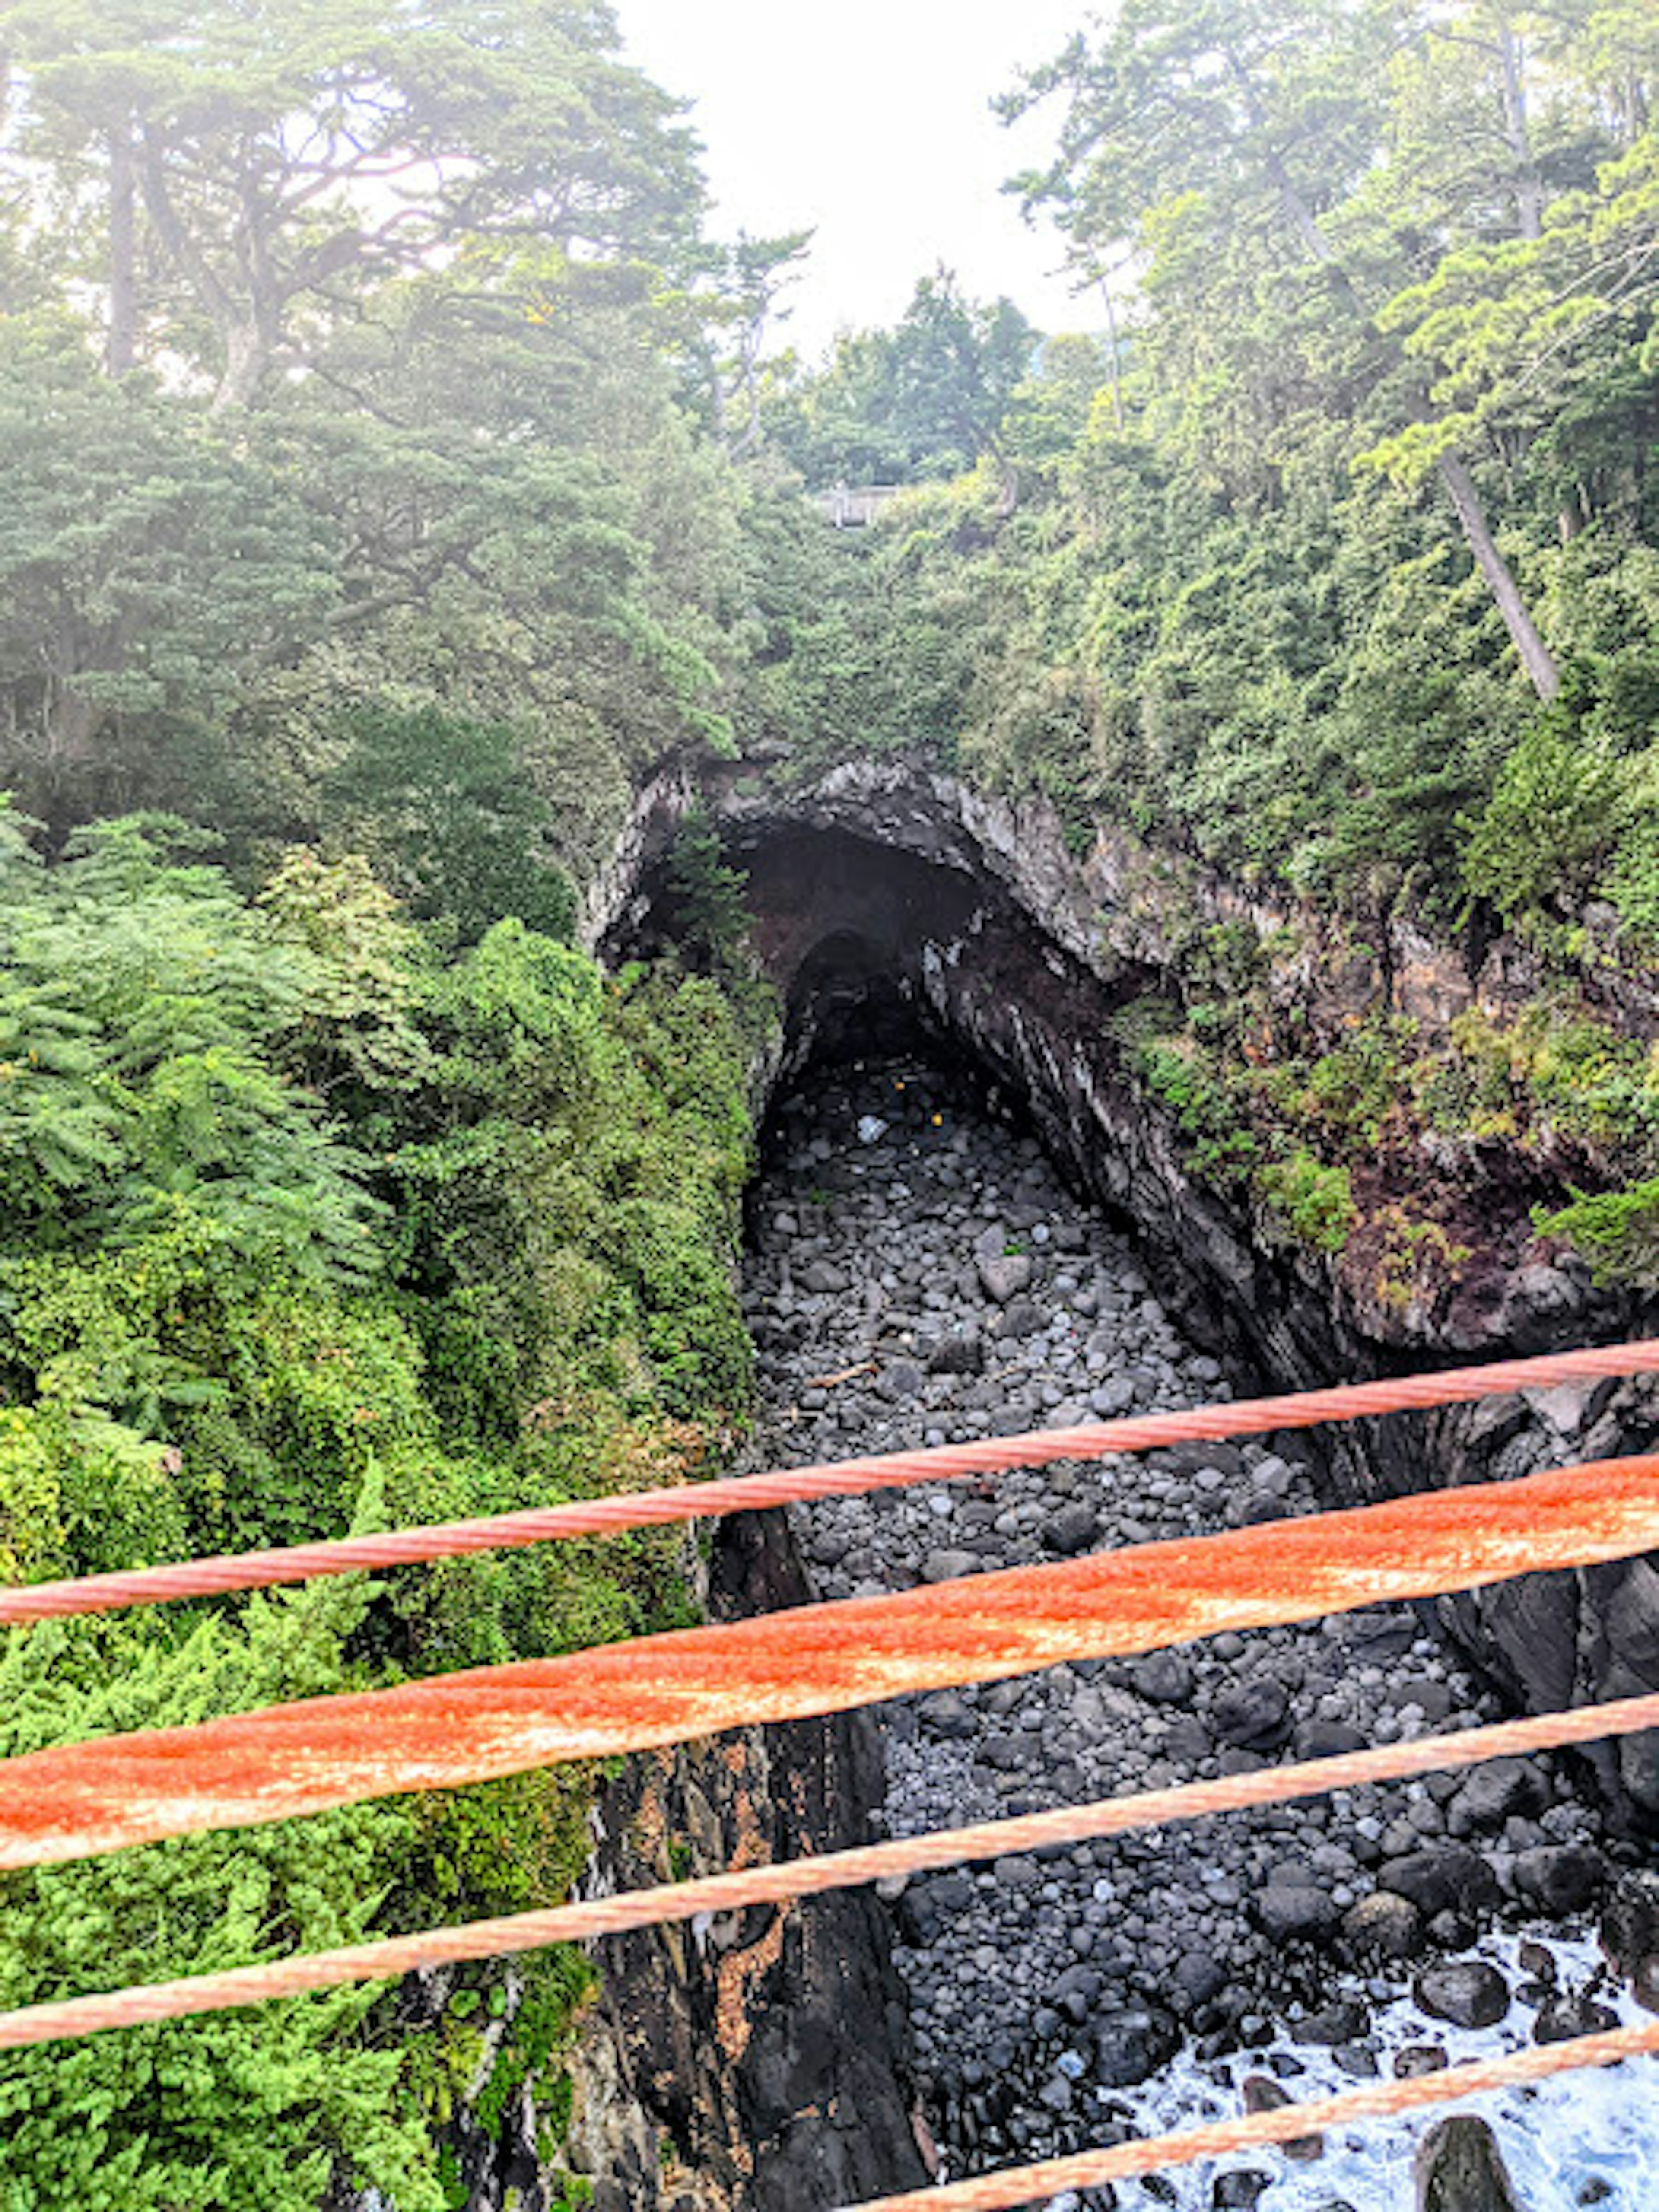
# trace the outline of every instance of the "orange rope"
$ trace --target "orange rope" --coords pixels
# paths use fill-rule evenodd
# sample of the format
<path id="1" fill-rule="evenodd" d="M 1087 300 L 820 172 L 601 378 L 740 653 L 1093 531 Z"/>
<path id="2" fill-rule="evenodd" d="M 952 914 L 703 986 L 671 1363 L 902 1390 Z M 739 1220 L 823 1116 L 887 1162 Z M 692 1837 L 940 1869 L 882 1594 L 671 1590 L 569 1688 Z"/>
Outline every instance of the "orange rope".
<path id="1" fill-rule="evenodd" d="M 1172 2135 L 1152 2137 L 951 2185 L 911 2191 L 850 2209 L 850 2212 L 1006 2212 L 1066 2191 L 1097 2186 L 1169 2166 L 1323 2133 L 1358 2120 L 1389 2118 L 1486 2093 L 1535 2082 L 1571 2070 L 1611 2065 L 1659 2051 L 1659 2020 L 1416 2077 L 1381 2082 L 1342 2094 Z"/>
<path id="2" fill-rule="evenodd" d="M 204 1723 L 51 1748 L 0 1764 L 0 1869 L 59 1862 L 196 1830 L 251 1826 L 401 1791 L 474 1783 L 530 1768 L 672 1743 L 739 1726 L 820 1715 L 910 1692 L 1012 1676 L 1066 1661 L 1126 1655 L 1221 1632 L 1299 1621 L 1367 1603 L 1460 1591 L 1526 1572 L 1608 1561 L 1659 1547 L 1659 1455 L 1595 1462 L 1516 1482 L 1431 1493 L 1383 1504 L 964 1579 L 890 1597 L 836 1603 L 363 1693 L 306 1701 Z"/>
<path id="3" fill-rule="evenodd" d="M 1196 1784 L 1179 1786 L 636 1891 L 543 1911 L 0 2014 L 0 2049 L 16 2048 L 285 1997 L 356 1981 L 395 1978 L 419 1970 L 538 1949 L 556 1942 L 586 1941 L 762 1904 L 774 1904 L 976 1860 L 1062 1845 L 1482 1763 L 1659 1727 L 1659 1693 L 1640 1698 Z"/>
<path id="4" fill-rule="evenodd" d="M 1641 1342 L 1305 1393 L 734 1478 L 675 1490 L 626 1494 L 488 1518 L 0 1590 L 0 1626 L 211 1595 L 579 1537 L 589 1537 L 839 1495 L 851 1495 L 1190 1442 L 1211 1441 L 1448 1405 L 1585 1379 L 1626 1376 L 1659 1368 L 1659 1339 Z"/>

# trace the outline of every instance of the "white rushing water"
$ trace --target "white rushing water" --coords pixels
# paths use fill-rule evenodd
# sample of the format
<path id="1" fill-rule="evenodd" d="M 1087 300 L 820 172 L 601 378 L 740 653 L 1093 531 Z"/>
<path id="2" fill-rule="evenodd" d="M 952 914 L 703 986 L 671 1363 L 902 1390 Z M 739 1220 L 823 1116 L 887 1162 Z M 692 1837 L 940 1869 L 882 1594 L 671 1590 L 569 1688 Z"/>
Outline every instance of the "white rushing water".
<path id="1" fill-rule="evenodd" d="M 1412 2163 L 1418 2142 L 1446 2110 L 1477 2113 L 1493 2127 L 1523 2212 L 1659 2212 L 1659 2063 L 1640 2060 L 1599 2071 L 1576 2072 L 1533 2087 L 1435 2109 L 1401 2120 L 1366 2122 L 1328 2136 L 1319 2160 L 1299 2164 L 1267 2148 L 1170 2172 L 1163 2202 L 1187 2212 L 1210 2212 L 1217 2177 L 1238 2169 L 1273 2174 L 1273 2185 L 1257 2199 L 1257 2212 L 1410 2212 L 1416 2203 Z M 1206 2065 L 1187 2057 L 1137 2090 L 1100 2091 L 1102 2101 L 1131 2111 L 1135 2133 L 1152 2136 L 1240 2115 L 1246 2076 L 1273 2073 L 1270 2055 L 1288 2053 L 1303 2069 L 1282 2084 L 1297 2103 L 1356 2087 L 1329 2051 L 1286 2039 Z M 1439 2045 L 1454 2067 L 1526 2046 L 1534 2012 L 1516 1999 L 1503 2023 L 1485 2031 L 1465 2031 L 1425 2015 L 1406 1991 L 1371 2009 L 1380 2074 L 1392 2076 L 1394 2053 L 1413 2045 Z M 1533 1936 L 1554 1956 L 1561 1989 L 1582 1990 L 1602 1962 L 1594 1939 Z M 1465 1954 L 1498 1966 L 1513 1987 L 1528 1978 L 1517 1959 L 1521 1936 L 1493 1936 Z M 1596 1997 L 1628 2024 L 1648 2019 L 1626 1994 L 1600 1988 Z M 1142 2184 L 1118 2185 L 1121 2205 L 1152 2203 Z M 1075 2196 L 1053 2199 L 1048 2212 L 1075 2212 Z"/>

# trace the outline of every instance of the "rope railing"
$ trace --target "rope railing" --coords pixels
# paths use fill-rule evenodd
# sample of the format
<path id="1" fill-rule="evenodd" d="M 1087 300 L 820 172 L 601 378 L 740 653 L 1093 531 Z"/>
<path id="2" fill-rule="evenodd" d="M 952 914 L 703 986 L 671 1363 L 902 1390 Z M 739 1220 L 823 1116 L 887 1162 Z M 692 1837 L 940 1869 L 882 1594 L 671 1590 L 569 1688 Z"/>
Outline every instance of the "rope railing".
<path id="1" fill-rule="evenodd" d="M 1529 2085 L 1564 2073 L 1607 2066 L 1659 2051 L 1659 2019 L 1414 2077 L 1388 2081 L 1252 2115 L 865 2203 L 845 2212 L 1009 2212 L 1066 2191 L 1099 2186 L 1200 2160 L 1297 2141 L 1360 2120 L 1392 2118 L 1498 2090 Z"/>
<path id="2" fill-rule="evenodd" d="M 1659 1369 L 1659 1339 L 1331 1389 L 768 1472 L 676 1488 L 625 1493 L 501 1516 L 0 1589 L 0 1627 L 295 1583 L 315 1577 L 383 1570 L 490 1551 L 616 1534 L 833 1497 L 856 1495 L 1187 1443 L 1211 1442 L 1468 1402 L 1583 1380 L 1622 1378 Z"/>
<path id="3" fill-rule="evenodd" d="M 354 1983 L 628 1933 L 763 1905 L 781 1905 L 889 1879 L 914 1876 L 957 1864 L 1148 1831 L 1188 1821 L 1591 1742 L 1659 1727 L 1659 1693 L 1638 1698 L 1122 1796 L 640 1889 L 551 1908 L 0 2014 L 0 2051 L 263 2002 Z"/>
<path id="4" fill-rule="evenodd" d="M 559 1658 L 457 1673 L 382 1690 L 306 1700 L 182 1727 L 102 1738 L 20 1756 L 0 1765 L 0 1870 L 56 1863 L 202 1830 L 253 1826 L 401 1792 L 475 1783 L 538 1767 L 671 1745 L 741 1726 L 824 1715 L 915 1692 L 1003 1679 L 1070 1661 L 1122 1656 L 1216 1633 L 1304 1621 L 1374 1601 L 1448 1595 L 1541 1569 L 1586 1566 L 1659 1548 L 1659 1455 L 1595 1462 L 1502 1485 L 1462 1488 L 1195 1539 L 1153 1543 L 1060 1564 L 992 1572 L 884 1597 L 842 1601 L 584 1650 Z"/>
<path id="5" fill-rule="evenodd" d="M 173 1835 L 258 1824 L 398 1792 L 480 1781 L 546 1765 L 684 1741 L 729 1728 L 825 1714 L 909 1692 L 1006 1678 L 1068 1660 L 1120 1657 L 1216 1632 L 1300 1622 L 1373 1602 L 1443 1595 L 1534 1571 L 1592 1565 L 1659 1548 L 1659 1454 L 1589 1463 L 1525 1479 L 977 1577 L 894 1596 L 845 1601 L 520 1664 L 43 1751 L 0 1763 L 0 1871 L 57 1863 Z M 0 2014 L 0 2050 L 150 2022 L 812 1894 L 971 1859 L 1108 1836 L 1659 1727 L 1659 1694 L 735 1873 Z M 1299 1428 L 1659 1369 L 1659 1340 L 850 1462 L 432 1528 L 0 1592 L 0 1625 L 29 1622 L 769 1506 L 1177 1443 Z M 854 2212 L 994 2212 L 1154 2170 L 1659 2051 L 1659 2021 L 1216 2124 L 885 2199 Z"/>

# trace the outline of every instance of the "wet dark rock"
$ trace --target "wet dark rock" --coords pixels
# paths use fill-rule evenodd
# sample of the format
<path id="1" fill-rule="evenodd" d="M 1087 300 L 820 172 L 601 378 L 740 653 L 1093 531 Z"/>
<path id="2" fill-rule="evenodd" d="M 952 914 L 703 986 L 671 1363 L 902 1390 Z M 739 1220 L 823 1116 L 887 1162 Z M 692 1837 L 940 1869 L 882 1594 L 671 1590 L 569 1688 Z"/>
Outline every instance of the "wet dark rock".
<path id="1" fill-rule="evenodd" d="M 1252 1901 L 1251 1912 L 1264 1933 L 1273 1942 L 1293 1941 L 1322 1942 L 1334 1934 L 1342 1917 L 1332 1899 L 1323 1890 L 1307 1885 L 1273 1884 L 1261 1891 Z"/>
<path id="2" fill-rule="evenodd" d="M 1533 2025 L 1532 2039 L 1536 2045 L 1547 2045 L 1610 2030 L 1619 2026 L 1619 2017 L 1612 2008 L 1600 2002 L 1587 1991 L 1551 1993 L 1539 2009 Z"/>
<path id="3" fill-rule="evenodd" d="M 1241 1748 L 1266 1751 L 1283 1742 L 1289 1732 L 1289 1699 L 1282 1686 L 1270 1679 L 1257 1677 L 1226 1685 L 1213 1700 L 1207 1720 L 1213 1733 L 1227 1743 Z"/>
<path id="4" fill-rule="evenodd" d="M 1477 1853 L 1462 1845 L 1450 1843 L 1432 1846 L 1389 1860 L 1378 1872 L 1379 1887 L 1407 1899 L 1431 1920 L 1442 1912 L 1469 1913 L 1491 1908 L 1498 1902 L 1498 1885 L 1490 1866 Z"/>
<path id="5" fill-rule="evenodd" d="M 1395 2054 L 1392 2069 L 1396 2079 L 1413 2079 L 1446 2069 L 1449 2063 L 1448 2056 L 1443 2047 L 1437 2045 L 1418 2045 L 1401 2047 Z"/>
<path id="6" fill-rule="evenodd" d="M 1484 2120 L 1462 2113 L 1440 2120 L 1431 2128 L 1419 2148 L 1414 2164 L 1418 2212 L 1522 2212 L 1492 2129 Z"/>
<path id="7" fill-rule="evenodd" d="M 1233 2171 L 1218 2177 L 1212 2187 L 1212 2203 L 1218 2212 L 1250 2212 L 1261 2198 L 1273 2185 L 1273 2175 L 1255 2169 Z"/>
<path id="8" fill-rule="evenodd" d="M 1279 2083 L 1267 2075 L 1247 2075 L 1241 2087 L 1245 2112 L 1253 2114 L 1285 2109 L 1294 2101 Z M 1316 2134 L 1285 2141 L 1278 2146 L 1286 2157 L 1297 2162 L 1308 2163 L 1318 2160 L 1323 2154 L 1323 2139 Z"/>
<path id="9" fill-rule="evenodd" d="M 814 1295 L 834 1295 L 847 1291 L 851 1279 L 842 1269 L 824 1260 L 815 1258 L 796 1270 L 795 1279 L 798 1286 Z"/>
<path id="10" fill-rule="evenodd" d="M 1595 1904 L 1607 1885 L 1609 1869 L 1601 1852 L 1588 1845 L 1543 1845 L 1518 1854 L 1513 1868 L 1516 1893 L 1549 1915 L 1564 1917 L 1586 1911 Z"/>
<path id="11" fill-rule="evenodd" d="M 1190 1951 L 1182 1954 L 1176 1961 L 1166 1979 L 1165 1986 L 1170 2005 L 1179 2017 L 1185 2019 L 1215 1999 L 1226 1985 L 1226 1973 L 1209 1952 Z"/>
<path id="12" fill-rule="evenodd" d="M 1430 1967 L 1417 1978 L 1413 1990 L 1419 2007 L 1432 2016 L 1468 2029 L 1480 2029 L 1497 2024 L 1510 2010 L 1510 1988 L 1504 1976 L 1490 1965 L 1480 1960 L 1456 1960 Z"/>
<path id="13" fill-rule="evenodd" d="M 1614 1970 L 1631 1984 L 1638 2001 L 1650 2012 L 1659 2012 L 1659 1875 L 1644 1869 L 1622 1875 L 1604 1903 L 1599 1932 L 1601 1946 Z"/>
<path id="14" fill-rule="evenodd" d="M 1407 1898 L 1380 1888 L 1360 1900 L 1343 1917 L 1343 1936 L 1358 1954 L 1401 1960 L 1419 1954 L 1426 1938 L 1421 1913 Z"/>
<path id="15" fill-rule="evenodd" d="M 1180 2031 L 1172 2015 L 1156 2006 L 1130 2008 L 1097 2017 L 1094 2022 L 1094 2077 L 1105 2087 L 1126 2087 L 1139 2083 L 1172 2057 L 1181 2043 Z"/>
<path id="16" fill-rule="evenodd" d="M 1454 1838 L 1498 1831 L 1510 1816 L 1533 1816 L 1546 1808 L 1551 1798 L 1547 1781 L 1532 1760 L 1517 1758 L 1492 1760 L 1473 1771 L 1458 1790 L 1449 1808 L 1448 1826 Z"/>
<path id="17" fill-rule="evenodd" d="M 1337 1999 L 1304 2017 L 1297 2028 L 1297 2039 L 1306 2043 L 1330 2047 L 1352 2043 L 1365 2033 L 1369 2022 L 1364 2006 L 1352 1999 Z"/>

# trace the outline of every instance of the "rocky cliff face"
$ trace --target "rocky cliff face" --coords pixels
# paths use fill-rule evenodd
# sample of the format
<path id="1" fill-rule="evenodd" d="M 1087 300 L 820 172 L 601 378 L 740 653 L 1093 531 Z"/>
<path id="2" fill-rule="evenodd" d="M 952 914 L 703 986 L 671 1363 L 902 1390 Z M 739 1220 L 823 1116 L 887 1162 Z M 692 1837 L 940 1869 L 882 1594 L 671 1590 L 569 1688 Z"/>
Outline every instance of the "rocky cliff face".
<path id="1" fill-rule="evenodd" d="M 732 774 L 710 793 L 733 858 L 747 869 L 760 956 L 790 1012 L 785 1072 L 839 1036 L 882 1043 L 915 1022 L 972 1060 L 1030 1115 L 1078 1184 L 1131 1228 L 1190 1330 L 1247 1382 L 1291 1389 L 1448 1358 L 1514 1354 L 1635 1332 L 1653 1320 L 1635 1300 L 1597 1292 L 1580 1263 L 1534 1239 L 1528 1205 L 1539 1193 L 1534 1164 L 1498 1144 L 1445 1164 L 1463 1179 L 1468 1256 L 1450 1288 L 1432 1302 L 1381 1297 L 1360 1254 L 1338 1260 L 1269 1234 L 1248 1205 L 1193 1173 L 1180 1130 L 1132 1073 L 1110 1017 L 1171 973 L 1195 925 L 1240 921 L 1275 941 L 1275 989 L 1298 994 L 1315 1034 L 1338 1035 L 1357 1010 L 1382 1005 L 1419 1021 L 1426 1047 L 1472 1006 L 1498 1013 L 1536 986 L 1524 952 L 1507 940 L 1486 947 L 1476 967 L 1402 925 L 1378 948 L 1353 947 L 1318 915 L 1268 911 L 1196 867 L 1153 853 L 1121 830 L 1103 830 L 1089 853 L 1073 854 L 1048 811 L 987 796 L 951 777 L 894 763 L 857 762 L 802 787 L 777 788 Z M 1534 1578 L 1446 1603 L 1445 1623 L 1521 1705 L 1539 1708 L 1659 1687 L 1659 1572 L 1638 1562 L 1574 1576 Z M 1509 1477 L 1553 1463 L 1644 1449 L 1659 1432 L 1659 1383 L 1643 1380 L 1332 1433 L 1333 1489 L 1354 1498 Z M 594 927 L 613 948 L 653 940 L 654 860 L 675 820 L 674 794 L 659 791 L 642 811 L 631 885 L 617 878 Z M 1659 1749 L 1638 1739 L 1599 1759 L 1619 1818 L 1659 1823 Z M 1659 1029 L 1656 1004 L 1625 984 L 1619 1017 L 1638 1035 Z"/>
<path id="2" fill-rule="evenodd" d="M 815 1052 L 899 1049 L 917 1031 L 965 1058 L 1033 1123 L 1076 1183 L 1130 1231 L 1193 1334 L 1246 1385 L 1296 1389 L 1456 1357 L 1498 1356 L 1631 1333 L 1653 1321 L 1635 1302 L 1596 1292 L 1581 1265 L 1533 1238 L 1534 1165 L 1497 1144 L 1443 1163 L 1464 1185 L 1468 1263 L 1435 1301 L 1379 1298 L 1359 1255 L 1340 1261 L 1272 1234 L 1244 1200 L 1197 1176 L 1174 1119 L 1139 1084 L 1112 1030 L 1113 1014 L 1173 975 L 1194 929 L 1240 924 L 1275 945 L 1273 989 L 1303 1006 L 1313 1036 L 1333 1036 L 1378 1006 L 1416 1021 L 1430 1045 L 1471 1008 L 1501 1017 L 1537 988 L 1525 950 L 1502 940 L 1469 961 L 1400 925 L 1377 946 L 1355 945 L 1315 913 L 1285 914 L 1109 828 L 1079 855 L 1051 815 L 908 765 L 863 762 L 787 790 L 734 769 L 708 791 L 734 860 L 747 870 L 759 954 L 788 1012 L 784 1052 L 757 1074 L 762 1087 L 786 1079 Z M 712 2212 L 827 2204 L 924 2178 L 882 1921 L 858 1896 L 641 1937 L 612 1948 L 600 2018 L 578 2065 L 569 2153 L 611 2212 Z M 809 1725 L 633 1766 L 606 1798 L 594 1879 L 617 1887 L 854 1840 L 879 1787 L 857 1721 Z M 1443 1624 L 1518 1705 L 1539 1709 L 1659 1688 L 1659 1569 L 1642 1561 L 1511 1583 L 1443 1604 Z M 1659 1382 L 1589 1387 L 1333 1433 L 1326 1475 L 1334 1495 L 1360 1498 L 1514 1476 L 1550 1464 L 1649 1448 L 1659 1436 Z M 612 866 L 589 890 L 586 940 L 618 957 L 672 939 L 661 864 L 694 793 L 672 776 L 642 793 Z M 800 1571 L 783 1530 L 744 1522 L 725 1538 L 714 1578 L 721 1602 L 759 1608 L 800 1601 Z M 1615 1821 L 1659 1826 L 1659 1744 L 1637 1738 L 1592 1755 Z M 1659 1005 L 1626 981 L 1609 1010 L 1635 1035 L 1659 1032 Z"/>
<path id="3" fill-rule="evenodd" d="M 905 2054 L 906 2029 L 889 1958 L 887 1926 L 869 1892 L 858 1891 L 644 1932 L 601 1947 L 602 1996 L 574 2071 L 574 2093 L 565 2157 L 592 2181 L 594 2212 L 804 2212 L 926 2183 Z M 586 1890 L 599 1893 L 822 1852 L 867 1841 L 867 1814 L 882 1796 L 878 1757 L 865 1717 L 857 1714 L 721 1739 L 632 1761 L 600 1801 L 599 1842 Z M 807 1585 L 781 1518 L 743 1516 L 728 1524 L 713 1559 L 710 1607 L 717 1614 L 773 1611 L 805 1601 Z"/>

